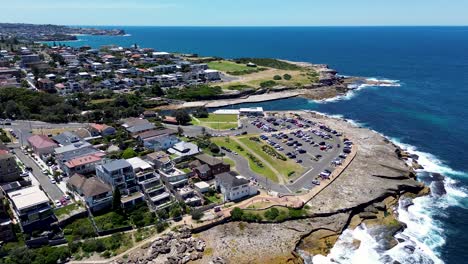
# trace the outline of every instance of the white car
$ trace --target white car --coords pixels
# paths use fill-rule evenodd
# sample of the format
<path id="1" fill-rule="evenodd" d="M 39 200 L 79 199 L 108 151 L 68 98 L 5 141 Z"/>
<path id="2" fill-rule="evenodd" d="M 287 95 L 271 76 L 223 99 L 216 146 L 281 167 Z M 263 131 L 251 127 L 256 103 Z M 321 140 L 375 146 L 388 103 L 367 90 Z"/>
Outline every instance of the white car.
<path id="1" fill-rule="evenodd" d="M 54 179 L 50 179 L 50 181 L 52 184 L 56 184 L 56 181 Z"/>
<path id="2" fill-rule="evenodd" d="M 47 174 L 50 172 L 46 169 L 42 169 L 41 173 L 42 172 L 43 174 Z"/>
<path id="3" fill-rule="evenodd" d="M 62 206 L 61 202 L 59 200 L 55 200 L 54 203 L 57 208 Z"/>

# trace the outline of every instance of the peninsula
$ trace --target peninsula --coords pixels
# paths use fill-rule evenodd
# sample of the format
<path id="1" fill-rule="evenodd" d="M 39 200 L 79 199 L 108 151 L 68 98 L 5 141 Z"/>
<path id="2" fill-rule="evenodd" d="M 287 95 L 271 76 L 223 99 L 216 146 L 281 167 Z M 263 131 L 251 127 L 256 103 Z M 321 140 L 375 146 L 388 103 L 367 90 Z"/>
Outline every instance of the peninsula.
<path id="1" fill-rule="evenodd" d="M 81 27 L 75 27 L 55 25 L 26 24 L 18 23 L 0 23 L 0 37 L 5 38 L 15 38 L 24 41 L 64 41 L 77 40 L 76 35 L 82 34 L 85 35 L 97 35 L 118 36 L 125 35 L 125 31 L 120 29 L 114 29 L 110 30 L 106 29 L 100 29 L 88 27 L 85 28 Z"/>

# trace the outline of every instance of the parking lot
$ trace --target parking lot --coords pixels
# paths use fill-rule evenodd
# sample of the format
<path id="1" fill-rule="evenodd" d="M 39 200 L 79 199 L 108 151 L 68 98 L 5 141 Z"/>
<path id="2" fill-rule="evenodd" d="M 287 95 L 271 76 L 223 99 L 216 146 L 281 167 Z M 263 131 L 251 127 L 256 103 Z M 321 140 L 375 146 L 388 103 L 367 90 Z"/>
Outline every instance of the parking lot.
<path id="1" fill-rule="evenodd" d="M 287 187 L 293 192 L 303 189 L 310 189 L 317 185 L 320 185 L 320 181 L 327 178 L 337 165 L 341 164 L 351 149 L 352 142 L 345 139 L 341 133 L 316 122 L 296 116 L 270 116 L 268 117 L 250 117 L 241 119 L 242 128 L 237 130 L 238 134 L 254 134 L 259 135 L 259 139 L 272 147 L 278 152 L 299 164 L 303 167 L 305 172 L 301 175 L 297 175 L 288 179 Z"/>

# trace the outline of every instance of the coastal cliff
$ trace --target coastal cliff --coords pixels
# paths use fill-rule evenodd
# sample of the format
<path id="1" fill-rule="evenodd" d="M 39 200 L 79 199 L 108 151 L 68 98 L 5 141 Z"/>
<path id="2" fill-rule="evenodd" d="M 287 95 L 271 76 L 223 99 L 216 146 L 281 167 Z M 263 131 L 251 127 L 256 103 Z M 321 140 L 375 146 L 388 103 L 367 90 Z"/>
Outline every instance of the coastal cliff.
<path id="1" fill-rule="evenodd" d="M 414 179 L 414 170 L 402 158 L 400 149 L 381 135 L 368 129 L 358 127 L 344 120 L 331 118 L 312 113 L 301 113 L 302 116 L 311 115 L 330 127 L 345 132 L 346 137 L 354 142 L 358 149 L 356 157 L 346 170 L 331 184 L 308 203 L 307 209 L 308 217 L 303 219 L 287 221 L 282 223 L 256 223 L 232 222 L 214 227 L 196 235 L 207 243 L 207 254 L 195 263 L 209 263 L 213 258 L 218 257 L 224 259 L 226 263 L 300 263 L 304 260 L 298 254 L 327 254 L 342 232 L 347 228 L 353 229 L 362 223 L 375 231 L 388 249 L 399 243 L 392 236 L 403 229 L 405 225 L 397 221 L 395 207 L 402 196 L 412 197 L 427 194 L 429 190 L 423 185 Z M 360 242 L 355 240 L 357 248 Z"/>

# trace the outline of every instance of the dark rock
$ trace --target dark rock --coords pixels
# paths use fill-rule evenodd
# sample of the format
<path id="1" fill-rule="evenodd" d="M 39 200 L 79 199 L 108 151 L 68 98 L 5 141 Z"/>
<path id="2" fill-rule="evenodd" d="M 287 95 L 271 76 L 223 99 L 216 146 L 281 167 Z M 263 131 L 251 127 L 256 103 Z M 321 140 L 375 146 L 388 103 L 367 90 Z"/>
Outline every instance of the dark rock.
<path id="1" fill-rule="evenodd" d="M 415 154 L 411 154 L 410 156 L 412 159 L 417 161 L 419 158 L 419 156 Z"/>
<path id="2" fill-rule="evenodd" d="M 405 242 L 405 240 L 401 238 L 397 238 L 397 240 L 400 244 L 401 243 Z"/>
<path id="3" fill-rule="evenodd" d="M 434 196 L 439 197 L 445 195 L 447 192 L 445 188 L 444 183 L 441 181 L 436 181 L 431 184 L 431 192 Z"/>
<path id="4" fill-rule="evenodd" d="M 401 198 L 400 201 L 400 205 L 403 209 L 407 210 L 409 206 L 413 205 L 414 204 L 412 200 L 413 199 L 407 198 Z"/>
<path id="5" fill-rule="evenodd" d="M 376 219 L 377 217 L 375 213 L 367 212 L 361 212 L 363 213 L 359 213 L 359 217 L 361 217 L 363 219 Z"/>
<path id="6" fill-rule="evenodd" d="M 414 247 L 416 246 L 410 245 L 405 245 L 403 249 L 406 250 L 404 251 L 410 254 L 413 254 L 416 248 Z"/>
<path id="7" fill-rule="evenodd" d="M 375 202 L 374 207 L 379 210 L 384 211 L 387 209 L 386 204 L 383 202 L 378 202 L 380 203 L 376 203 Z"/>

